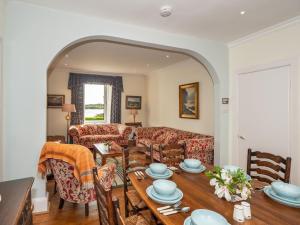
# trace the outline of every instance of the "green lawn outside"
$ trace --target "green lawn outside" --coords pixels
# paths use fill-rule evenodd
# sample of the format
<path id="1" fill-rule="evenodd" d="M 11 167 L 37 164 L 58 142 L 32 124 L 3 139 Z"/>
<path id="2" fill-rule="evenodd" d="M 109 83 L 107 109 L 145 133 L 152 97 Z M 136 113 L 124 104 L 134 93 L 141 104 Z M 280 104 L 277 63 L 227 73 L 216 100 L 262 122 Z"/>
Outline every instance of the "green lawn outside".
<path id="1" fill-rule="evenodd" d="M 89 117 L 85 117 L 85 120 L 88 121 L 103 121 L 104 119 L 104 114 L 100 114 L 98 115 Z"/>

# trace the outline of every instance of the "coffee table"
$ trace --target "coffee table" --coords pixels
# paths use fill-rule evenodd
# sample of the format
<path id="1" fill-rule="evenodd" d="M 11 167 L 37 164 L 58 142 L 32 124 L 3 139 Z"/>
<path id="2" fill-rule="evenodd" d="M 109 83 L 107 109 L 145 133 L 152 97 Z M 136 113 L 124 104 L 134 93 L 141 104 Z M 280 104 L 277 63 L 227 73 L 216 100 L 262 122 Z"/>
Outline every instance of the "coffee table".
<path id="1" fill-rule="evenodd" d="M 103 165 L 106 163 L 106 159 L 109 158 L 113 158 L 122 156 L 122 148 L 120 145 L 116 144 L 114 144 L 108 151 L 108 146 L 107 146 L 103 143 L 97 143 L 99 144 L 94 144 L 93 151 L 94 160 L 96 160 L 96 155 L 98 152 L 101 156 L 101 165 Z"/>

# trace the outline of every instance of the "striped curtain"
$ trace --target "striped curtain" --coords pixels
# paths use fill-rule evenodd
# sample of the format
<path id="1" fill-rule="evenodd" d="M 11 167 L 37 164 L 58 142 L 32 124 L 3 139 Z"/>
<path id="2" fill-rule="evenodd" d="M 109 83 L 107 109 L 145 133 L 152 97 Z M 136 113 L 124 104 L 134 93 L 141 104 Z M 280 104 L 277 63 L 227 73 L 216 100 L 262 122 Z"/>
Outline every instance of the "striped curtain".
<path id="1" fill-rule="evenodd" d="M 121 123 L 121 94 L 123 91 L 123 81 L 121 76 L 117 76 L 97 75 L 86 74 L 70 73 L 69 78 L 68 87 L 71 91 L 71 103 L 75 105 L 77 111 L 71 114 L 71 125 L 78 125 L 84 123 L 84 84 L 90 84 L 111 85 L 112 89 L 111 104 L 110 123 Z"/>

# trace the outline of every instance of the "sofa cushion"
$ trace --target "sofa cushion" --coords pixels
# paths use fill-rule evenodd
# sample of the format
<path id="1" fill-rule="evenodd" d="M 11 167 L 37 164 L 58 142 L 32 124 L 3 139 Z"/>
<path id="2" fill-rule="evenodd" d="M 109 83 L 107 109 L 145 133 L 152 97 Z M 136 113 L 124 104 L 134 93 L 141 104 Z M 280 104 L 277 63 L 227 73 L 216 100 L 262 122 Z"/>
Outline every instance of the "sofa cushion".
<path id="1" fill-rule="evenodd" d="M 164 129 L 160 129 L 156 131 L 155 131 L 152 136 L 152 140 L 157 140 L 157 138 L 164 134 L 165 130 Z"/>
<path id="2" fill-rule="evenodd" d="M 148 147 L 154 142 L 150 139 L 144 138 L 143 139 L 139 139 L 137 144 L 141 144 Z"/>
<path id="3" fill-rule="evenodd" d="M 178 136 L 176 132 L 170 131 L 165 130 L 161 135 L 156 138 L 156 142 L 164 144 L 172 144 L 177 143 Z"/>
<path id="4" fill-rule="evenodd" d="M 118 135 L 119 133 L 117 126 L 118 125 L 112 124 L 105 124 L 107 125 L 102 125 L 102 127 L 105 133 L 108 134 Z"/>

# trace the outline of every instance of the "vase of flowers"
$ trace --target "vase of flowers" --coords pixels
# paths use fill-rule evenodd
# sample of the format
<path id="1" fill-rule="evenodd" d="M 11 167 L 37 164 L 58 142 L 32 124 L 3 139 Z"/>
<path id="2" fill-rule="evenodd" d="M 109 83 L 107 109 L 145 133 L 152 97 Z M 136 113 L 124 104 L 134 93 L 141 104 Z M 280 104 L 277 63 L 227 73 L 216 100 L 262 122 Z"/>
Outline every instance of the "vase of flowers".
<path id="1" fill-rule="evenodd" d="M 106 146 L 108 151 L 110 151 L 112 146 L 112 142 L 107 141 L 107 142 L 104 143 L 104 146 Z"/>
<path id="2" fill-rule="evenodd" d="M 205 172 L 206 176 L 210 178 L 210 185 L 215 187 L 215 193 L 219 198 L 223 198 L 223 197 L 228 201 L 234 202 L 244 200 L 248 200 L 246 199 L 251 198 L 251 193 L 252 189 L 250 181 L 247 178 L 245 171 L 241 169 L 240 168 L 234 171 L 231 171 L 217 166 L 211 171 Z"/>

